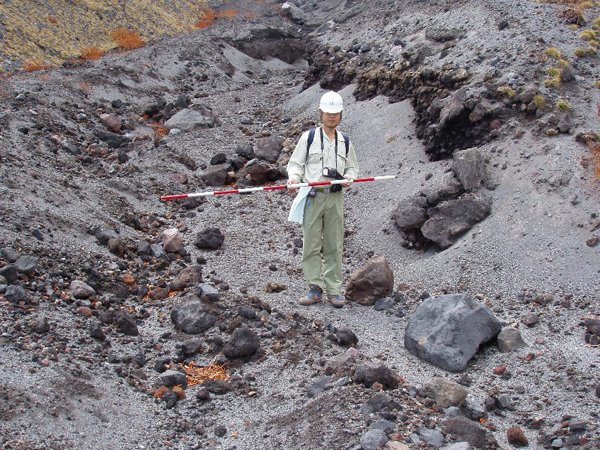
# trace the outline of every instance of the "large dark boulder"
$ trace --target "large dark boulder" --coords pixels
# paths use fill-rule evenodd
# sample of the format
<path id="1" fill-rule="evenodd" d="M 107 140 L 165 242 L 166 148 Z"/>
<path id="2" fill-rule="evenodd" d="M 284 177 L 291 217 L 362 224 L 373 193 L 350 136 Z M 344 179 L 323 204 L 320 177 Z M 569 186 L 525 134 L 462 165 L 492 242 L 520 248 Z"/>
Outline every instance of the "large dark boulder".
<path id="1" fill-rule="evenodd" d="M 486 306 L 463 294 L 453 294 L 436 297 L 431 297 L 424 301 L 410 320 L 405 331 L 404 343 L 409 352 L 430 363 L 445 370 L 456 372 L 464 370 L 468 362 L 475 354 L 481 345 L 490 341 L 498 335 L 502 327 L 501 323 Z"/>
<path id="2" fill-rule="evenodd" d="M 450 248 L 458 239 L 462 235 L 476 224 L 486 218 L 491 213 L 491 205 L 489 201 L 478 198 L 460 198 L 460 199 L 448 201 L 428 210 L 429 218 L 422 226 L 421 231 L 424 237 L 436 243 L 443 249 Z"/>
<path id="3" fill-rule="evenodd" d="M 428 218 L 427 214 L 427 210 L 429 206 L 426 197 L 418 195 L 406 199 L 399 202 L 393 214 L 396 223 L 400 228 L 405 229 L 420 228 L 425 223 Z"/>

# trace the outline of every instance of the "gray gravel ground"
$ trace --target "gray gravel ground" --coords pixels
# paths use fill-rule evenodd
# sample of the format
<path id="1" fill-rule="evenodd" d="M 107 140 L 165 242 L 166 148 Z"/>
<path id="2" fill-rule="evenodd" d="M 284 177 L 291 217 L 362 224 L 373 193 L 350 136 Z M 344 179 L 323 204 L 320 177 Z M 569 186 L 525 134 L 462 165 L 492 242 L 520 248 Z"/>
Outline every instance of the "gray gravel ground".
<path id="1" fill-rule="evenodd" d="M 253 115 L 255 132 L 285 133 L 287 124 L 316 119 L 316 105 L 324 90 L 317 85 L 303 91 L 300 87 L 307 67 L 304 61 L 289 65 L 277 59 L 259 62 L 216 39 L 228 39 L 259 25 L 237 21 L 238 30 L 221 21 L 210 34 L 178 38 L 123 55 L 109 56 L 81 70 L 51 73 L 44 87 L 33 75 L 12 80 L 4 92 L 29 92 L 59 103 L 63 92 L 73 92 L 72 103 L 121 98 L 142 106 L 160 93 L 176 99 L 186 72 L 185 52 L 203 52 L 202 67 L 212 78 L 194 104 L 209 104 L 223 123 L 214 129 L 168 137 L 157 149 L 149 143 L 130 155 L 131 173 L 113 173 L 107 163 L 108 176 L 65 170 L 73 159 L 61 150 L 49 166 L 42 153 L 13 157 L 29 141 L 14 130 L 30 118 L 20 117 L 11 122 L 11 134 L 3 138 L 2 179 L 2 244 L 31 245 L 31 228 L 53 229 L 53 237 L 32 247 L 51 246 L 80 261 L 97 259 L 119 274 L 114 258 L 87 233 L 88 226 L 104 226 L 128 208 L 139 215 L 150 210 L 165 218 L 165 228 L 184 224 L 186 245 L 193 259 L 206 257 L 205 276 L 228 282 L 232 299 L 243 292 L 262 298 L 285 318 L 300 313 L 309 325 L 324 321 L 353 330 L 359 340 L 357 350 L 395 369 L 408 385 L 420 387 L 436 375 L 458 381 L 463 374 L 472 379 L 468 399 L 479 405 L 492 393 L 510 396 L 514 407 L 490 416 L 500 448 L 509 449 L 505 431 L 518 422 L 525 430 L 532 449 L 542 448 L 536 430 L 525 428 L 526 419 L 542 417 L 550 430 L 569 415 L 588 422 L 597 440 L 599 399 L 593 394 L 600 378 L 598 349 L 584 345 L 582 319 L 599 316 L 600 267 L 597 247 L 586 246 L 599 212 L 597 182 L 580 163 L 585 150 L 569 133 L 553 137 L 536 136 L 531 121 L 511 119 L 498 139 L 481 146 L 493 190 L 481 189 L 492 201 L 492 214 L 443 253 L 431 248 L 420 251 L 406 249 L 391 217 L 398 202 L 427 188 L 443 185 L 451 175 L 449 160 L 429 162 L 422 144 L 415 136 L 414 112 L 409 101 L 390 103 L 383 95 L 363 102 L 353 99 L 354 84 L 340 90 L 346 102 L 341 130 L 349 133 L 359 156 L 361 176 L 398 174 L 397 180 L 357 184 L 347 194 L 345 265 L 347 278 L 373 255 L 384 255 L 394 272 L 395 285 L 405 284 L 416 294 L 407 301 L 404 317 L 353 304 L 339 310 L 323 304 L 301 309 L 295 304 L 306 288 L 292 241 L 302 236 L 299 227 L 286 221 L 292 197 L 284 191 L 209 199 L 196 213 L 170 215 L 173 207 L 159 200 L 165 189 L 199 190 L 198 173 L 190 173 L 190 183 L 183 186 L 169 179 L 172 173 L 186 171 L 176 157 L 183 155 L 204 164 L 219 150 L 231 156 L 237 143 L 249 141 L 241 131 L 240 117 Z M 317 325 L 310 329 L 315 336 L 299 337 L 292 350 L 306 358 L 297 364 L 274 357 L 236 369 L 242 379 L 252 379 L 251 387 L 257 394 L 216 396 L 202 408 L 187 400 L 170 410 L 115 375 L 112 364 L 96 365 L 77 357 L 44 367 L 12 349 L 10 336 L 3 336 L 0 358 L 0 387 L 9 386 L 0 401 L 1 432 L 14 448 L 28 448 L 14 442 L 32 440 L 42 448 L 164 448 L 168 439 L 173 448 L 194 448 L 194 434 L 175 431 L 183 422 L 204 423 L 215 448 L 288 448 L 302 441 L 306 448 L 323 448 L 319 429 L 302 419 L 308 415 L 316 424 L 334 417 L 344 424 L 333 433 L 350 435 L 357 446 L 365 425 L 355 417 L 367 394 L 352 384 L 308 401 L 305 386 L 321 376 L 319 361 L 338 355 L 340 349 L 322 344 Z M 568 55 L 581 44 L 576 31 L 570 30 L 557 16 L 557 6 L 529 1 L 448 1 L 321 2 L 308 16 L 317 23 L 350 15 L 344 23 L 319 28 L 312 36 L 323 43 L 345 47 L 356 38 L 392 56 L 402 50 L 392 44 L 396 36 L 415 45 L 425 41 L 427 27 L 462 28 L 466 35 L 446 58 L 472 69 L 478 78 L 495 65 L 504 73 L 535 77 L 537 56 L 552 44 Z M 446 372 L 419 360 L 404 349 L 403 333 L 424 292 L 434 295 L 449 292 L 464 292 L 487 304 L 504 324 L 517 326 L 528 347 L 512 353 L 500 353 L 495 345 L 482 350 L 461 375 Z M 556 94 L 541 86 L 547 96 L 560 95 L 571 103 L 577 132 L 597 129 L 599 94 L 594 87 L 595 59 L 577 64 L 578 81 Z M 76 342 L 79 332 L 70 313 L 46 304 L 38 315 L 49 315 L 63 334 Z M 192 244 L 199 231 L 216 225 L 227 238 L 218 251 L 197 250 Z M 169 326 L 157 313 L 170 314 L 168 301 L 139 326 L 142 339 L 157 339 Z M 289 286 L 284 292 L 267 294 L 261 290 L 267 280 Z M 522 294 L 552 294 L 551 304 L 538 305 Z M 85 100 L 73 87 L 83 80 L 95 80 Z M 114 341 L 116 353 L 136 349 L 136 341 Z M 504 364 L 513 376 L 509 379 L 498 377 L 492 370 Z M 232 78 L 223 76 L 223 59 L 236 68 Z M 80 357 L 92 349 L 86 342 L 73 350 Z M 141 72 L 138 83 L 130 81 L 128 67 Z M 530 328 L 521 322 L 531 314 L 540 320 Z M 102 80 L 99 76 L 108 73 L 127 87 Z M 215 439 L 213 427 L 226 426 L 226 435 Z M 121 225 L 122 236 L 135 238 L 137 232 Z M 510 22 L 508 31 L 497 30 L 501 19 Z M 69 377 L 78 371 L 84 371 L 90 379 Z M 13 223 L 31 224 L 25 233 Z M 445 64 L 436 54 L 430 65 Z M 312 2 L 297 2 L 307 12 Z M 149 59 L 153 70 L 139 69 Z M 8 326 L 11 317 L 2 313 L 2 322 Z M 175 340 L 164 345 L 168 351 L 177 344 Z M 36 188 L 18 192 L 18 185 Z M 193 398 L 196 388 L 188 388 L 188 397 Z M 57 108 L 47 108 L 50 119 Z"/>

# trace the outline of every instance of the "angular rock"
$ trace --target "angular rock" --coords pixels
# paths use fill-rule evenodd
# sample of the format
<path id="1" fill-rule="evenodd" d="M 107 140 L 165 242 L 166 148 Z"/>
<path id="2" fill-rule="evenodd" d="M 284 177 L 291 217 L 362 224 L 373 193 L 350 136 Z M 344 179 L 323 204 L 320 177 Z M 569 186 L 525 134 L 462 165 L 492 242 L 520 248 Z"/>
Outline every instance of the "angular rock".
<path id="1" fill-rule="evenodd" d="M 310 386 L 308 387 L 307 392 L 308 398 L 312 398 L 322 393 L 329 387 L 332 380 L 332 376 L 326 376 L 321 378 Z"/>
<path id="2" fill-rule="evenodd" d="M 200 128 L 212 128 L 215 124 L 214 118 L 206 116 L 199 112 L 189 109 L 183 109 L 177 113 L 164 123 L 167 130 L 178 129 L 182 131 L 187 132 Z"/>
<path id="3" fill-rule="evenodd" d="M 118 326 L 120 332 L 126 335 L 131 336 L 139 336 L 139 331 L 136 324 L 134 320 L 128 312 L 124 310 L 120 310 L 115 313 L 114 317 L 114 321 Z"/>
<path id="4" fill-rule="evenodd" d="M 448 201 L 428 210 L 429 218 L 424 224 L 421 229 L 423 236 L 439 245 L 442 249 L 446 249 L 453 245 L 457 241 L 460 236 L 487 217 L 491 211 L 491 206 L 488 200 L 474 198 L 460 198 L 460 199 Z"/>
<path id="5" fill-rule="evenodd" d="M 162 234 L 162 242 L 164 250 L 169 253 L 177 253 L 182 250 L 184 245 L 183 240 L 183 236 L 179 230 L 175 228 L 165 230 Z"/>
<path id="6" fill-rule="evenodd" d="M 230 183 L 231 179 L 230 177 L 228 168 L 222 165 L 218 165 L 216 166 L 211 166 L 204 170 L 200 177 L 208 186 L 222 186 Z"/>
<path id="7" fill-rule="evenodd" d="M 246 327 L 242 327 L 236 329 L 232 335 L 230 340 L 225 346 L 223 350 L 224 355 L 229 358 L 240 358 L 252 356 L 259 350 L 260 344 L 259 339 L 255 332 Z"/>
<path id="8" fill-rule="evenodd" d="M 195 285 L 199 283 L 202 279 L 202 270 L 201 266 L 191 266 L 185 268 L 178 274 L 174 280 L 169 283 L 169 289 L 172 291 L 181 291 L 187 288 Z"/>
<path id="9" fill-rule="evenodd" d="M 382 448 L 389 440 L 386 434 L 383 430 L 376 429 L 372 429 L 363 434 L 360 439 L 360 445 L 363 450 L 377 450 Z"/>
<path id="10" fill-rule="evenodd" d="M 419 434 L 422 439 L 427 445 L 430 448 L 439 448 L 443 445 L 444 439 L 443 434 L 439 431 L 426 428 L 419 430 Z"/>
<path id="11" fill-rule="evenodd" d="M 105 131 L 99 131 L 95 133 L 99 139 L 107 144 L 111 148 L 119 148 L 124 144 L 128 142 L 128 139 L 124 136 L 111 132 Z"/>
<path id="12" fill-rule="evenodd" d="M 471 191 L 479 188 L 484 176 L 485 167 L 483 157 L 478 149 L 466 149 L 468 150 L 458 151 L 453 154 L 452 170 L 461 183 L 463 187 L 466 191 Z"/>
<path id="13" fill-rule="evenodd" d="M 220 301 L 220 294 L 218 290 L 212 286 L 208 284 L 202 283 L 204 284 L 200 284 L 197 295 L 203 301 L 210 303 L 214 303 Z"/>
<path id="14" fill-rule="evenodd" d="M 206 380 L 201 384 L 207 391 L 213 394 L 219 395 L 223 395 L 233 390 L 232 384 L 227 381 L 215 379 L 216 380 Z"/>
<path id="15" fill-rule="evenodd" d="M 381 384 L 386 388 L 394 389 L 398 384 L 400 378 L 396 372 L 381 363 L 367 362 L 358 366 L 355 371 L 353 379 L 354 383 L 358 384 L 362 384 L 366 387 L 371 388 L 376 381 Z"/>
<path id="16" fill-rule="evenodd" d="M 4 293 L 4 297 L 11 303 L 17 303 L 25 298 L 25 290 L 20 286 L 8 285 Z"/>
<path id="17" fill-rule="evenodd" d="M 6 283 L 11 284 L 13 284 L 18 278 L 18 272 L 17 268 L 13 265 L 9 264 L 4 267 L 0 268 L 0 276 L 2 276 L 6 279 Z"/>
<path id="18" fill-rule="evenodd" d="M 238 172 L 238 178 L 240 182 L 245 182 L 251 185 L 261 185 L 269 181 L 274 181 L 280 176 L 280 172 L 278 169 L 267 163 L 253 162 L 255 163 L 248 163 L 248 165 Z"/>
<path id="19" fill-rule="evenodd" d="M 156 381 L 155 384 L 156 387 L 164 386 L 167 387 L 171 387 L 180 385 L 185 388 L 187 385 L 187 379 L 185 374 L 181 372 L 173 370 L 167 370 L 160 375 Z"/>
<path id="20" fill-rule="evenodd" d="M 117 116 L 110 114 L 105 113 L 100 115 L 100 120 L 103 125 L 110 131 L 114 133 L 118 133 L 122 126 L 122 120 Z"/>
<path id="21" fill-rule="evenodd" d="M 417 195 L 399 202 L 393 214 L 393 217 L 399 227 L 405 229 L 420 228 L 425 223 L 428 218 L 427 212 L 428 204 L 427 199 L 421 195 Z"/>
<path id="22" fill-rule="evenodd" d="M 452 406 L 457 407 L 461 407 L 468 394 L 467 390 L 459 384 L 450 380 L 440 377 L 436 377 L 426 384 L 420 392 L 423 395 L 432 398 L 440 407 L 445 409 Z"/>
<path id="23" fill-rule="evenodd" d="M 509 352 L 517 350 L 527 345 L 522 338 L 519 332 L 516 328 L 512 327 L 504 327 L 499 334 L 497 338 L 500 352 Z"/>
<path id="24" fill-rule="evenodd" d="M 21 256 L 20 252 L 11 247 L 3 247 L 0 252 L 1 256 L 6 259 L 8 263 L 13 263 Z"/>
<path id="25" fill-rule="evenodd" d="M 220 229 L 212 227 L 205 229 L 199 233 L 196 240 L 194 244 L 197 248 L 202 249 L 216 249 L 220 247 L 224 241 L 224 237 Z"/>
<path id="26" fill-rule="evenodd" d="M 184 342 L 182 348 L 183 351 L 186 356 L 191 356 L 201 352 L 204 348 L 204 344 L 202 340 L 198 339 L 189 339 Z"/>
<path id="27" fill-rule="evenodd" d="M 177 328 L 188 334 L 199 334 L 209 329 L 215 324 L 217 317 L 199 301 L 195 301 L 189 297 L 183 299 L 171 312 L 171 319 Z"/>
<path id="28" fill-rule="evenodd" d="M 451 434 L 456 440 L 464 440 L 474 447 L 481 449 L 487 448 L 486 443 L 486 430 L 482 428 L 479 424 L 461 416 L 458 416 L 447 420 L 443 424 L 444 430 L 447 434 Z"/>
<path id="29" fill-rule="evenodd" d="M 370 306 L 376 303 L 380 299 L 390 295 L 393 291 L 394 279 L 393 273 L 384 256 L 378 256 L 370 259 L 365 266 L 359 269 L 351 276 L 346 289 L 346 299 L 366 306 Z"/>
<path id="30" fill-rule="evenodd" d="M 96 339 L 103 341 L 106 339 L 106 336 L 102 329 L 102 323 L 96 320 L 94 320 L 89 323 L 88 329 L 90 336 Z"/>
<path id="31" fill-rule="evenodd" d="M 443 369 L 455 372 L 464 370 L 468 362 L 478 350 L 479 346 L 495 338 L 501 330 L 501 323 L 486 306 L 463 294 L 453 294 L 436 297 L 431 297 L 424 301 L 409 321 L 404 338 L 405 347 L 413 354 Z"/>
<path id="32" fill-rule="evenodd" d="M 338 330 L 336 334 L 336 340 L 337 344 L 343 347 L 347 347 L 354 346 L 358 343 L 358 339 L 354 332 L 347 328 Z"/>
<path id="33" fill-rule="evenodd" d="M 278 159 L 280 155 L 283 148 L 283 143 L 285 140 L 285 138 L 281 136 L 271 136 L 259 140 L 256 145 L 255 156 L 260 159 L 264 160 L 271 163 L 275 163 Z"/>
<path id="34" fill-rule="evenodd" d="M 28 274 L 32 273 L 36 269 L 38 261 L 38 258 L 33 256 L 23 255 L 18 258 L 14 263 L 14 265 L 17 269 L 19 273 Z"/>
<path id="35" fill-rule="evenodd" d="M 387 394 L 383 392 L 378 392 L 367 401 L 361 408 L 361 414 L 367 416 L 374 412 L 379 411 L 387 406 L 392 402 L 392 398 Z"/>

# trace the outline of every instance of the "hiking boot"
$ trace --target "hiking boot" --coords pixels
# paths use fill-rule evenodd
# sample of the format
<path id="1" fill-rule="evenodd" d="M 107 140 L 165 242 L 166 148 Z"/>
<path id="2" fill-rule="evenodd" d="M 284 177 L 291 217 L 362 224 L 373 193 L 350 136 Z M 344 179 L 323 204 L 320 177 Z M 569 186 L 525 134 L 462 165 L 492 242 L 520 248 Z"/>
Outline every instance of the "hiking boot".
<path id="1" fill-rule="evenodd" d="M 316 285 L 310 285 L 308 294 L 299 301 L 300 305 L 308 306 L 317 303 L 321 301 L 323 292 L 321 288 Z"/>
<path id="2" fill-rule="evenodd" d="M 340 308 L 344 306 L 346 302 L 338 295 L 328 295 L 328 299 L 331 305 L 337 308 Z"/>

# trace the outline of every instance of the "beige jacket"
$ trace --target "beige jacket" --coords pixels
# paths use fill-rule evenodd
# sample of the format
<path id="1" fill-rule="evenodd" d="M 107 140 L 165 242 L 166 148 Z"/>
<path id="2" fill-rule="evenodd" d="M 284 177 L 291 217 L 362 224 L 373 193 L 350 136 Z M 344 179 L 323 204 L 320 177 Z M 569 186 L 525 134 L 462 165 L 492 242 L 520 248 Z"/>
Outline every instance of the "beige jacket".
<path id="1" fill-rule="evenodd" d="M 314 139 L 309 150 L 307 159 L 307 151 L 308 131 L 304 132 L 298 142 L 287 166 L 288 178 L 301 182 L 331 181 L 333 179 L 322 176 L 323 168 L 327 167 L 336 169 L 335 145 L 335 141 L 330 141 L 326 134 L 323 132 L 323 153 L 321 149 L 320 127 L 315 130 Z M 359 169 L 355 152 L 351 139 L 350 141 L 348 153 L 346 157 L 346 147 L 343 135 L 340 131 L 337 131 L 338 148 L 337 161 L 337 171 L 341 175 L 351 179 L 357 178 Z"/>

